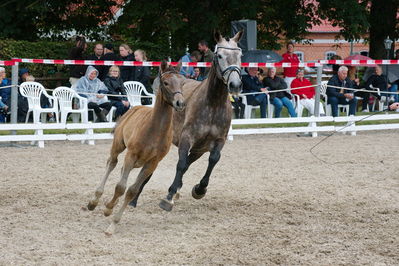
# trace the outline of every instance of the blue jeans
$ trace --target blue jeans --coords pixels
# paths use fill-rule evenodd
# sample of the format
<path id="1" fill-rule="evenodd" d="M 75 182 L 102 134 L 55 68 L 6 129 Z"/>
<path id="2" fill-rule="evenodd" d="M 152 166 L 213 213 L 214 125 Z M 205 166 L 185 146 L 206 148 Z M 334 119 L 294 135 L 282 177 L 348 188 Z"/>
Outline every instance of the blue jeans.
<path id="1" fill-rule="evenodd" d="M 263 94 L 258 94 L 254 96 L 254 99 L 248 104 L 256 106 L 259 105 L 260 107 L 260 112 L 261 118 L 266 118 L 267 99 L 267 98 L 266 94 L 265 94 L 261 93 Z M 248 98 L 247 99 L 248 101 Z"/>
<path id="2" fill-rule="evenodd" d="M 390 92 L 396 92 L 394 93 L 398 92 L 398 84 L 392 84 L 392 85 L 389 89 Z M 397 94 L 390 94 L 390 96 L 394 96 L 395 100 L 395 102 L 399 102 L 399 95 Z"/>
<path id="3" fill-rule="evenodd" d="M 338 97 L 329 96 L 328 99 L 328 104 L 332 105 L 331 106 L 332 111 L 332 115 L 333 117 L 337 117 L 338 115 L 338 104 L 342 104 L 346 105 L 349 104 L 349 115 L 355 115 L 357 105 L 357 101 L 356 97 L 355 97 L 349 101 L 346 101 L 346 98 L 336 98 Z"/>
<path id="4" fill-rule="evenodd" d="M 113 106 L 117 107 L 116 108 L 115 116 L 117 117 L 121 116 L 129 110 L 129 108 L 124 106 L 124 105 L 121 101 L 117 101 L 111 100 L 112 107 Z"/>
<path id="5" fill-rule="evenodd" d="M 286 97 L 280 98 L 276 97 L 273 99 L 273 103 L 275 110 L 275 117 L 278 118 L 279 118 L 282 110 L 282 107 L 285 106 L 288 110 L 289 113 L 291 117 L 297 117 L 297 115 L 293 106 L 291 100 Z"/>

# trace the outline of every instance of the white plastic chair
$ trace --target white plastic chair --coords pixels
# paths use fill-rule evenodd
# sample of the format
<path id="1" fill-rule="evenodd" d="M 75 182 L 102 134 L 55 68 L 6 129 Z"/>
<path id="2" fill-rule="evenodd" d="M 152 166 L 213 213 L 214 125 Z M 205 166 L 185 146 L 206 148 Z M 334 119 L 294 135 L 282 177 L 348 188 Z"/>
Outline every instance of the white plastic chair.
<path id="1" fill-rule="evenodd" d="M 320 93 L 324 98 L 324 103 L 325 111 L 327 116 L 331 116 L 332 115 L 332 111 L 331 106 L 332 105 L 328 104 L 328 97 L 326 91 L 327 91 L 327 87 L 328 81 L 322 81 L 321 84 L 320 89 L 321 87 Z M 340 104 L 338 104 L 338 111 L 337 115 L 339 116 L 340 112 L 340 108 L 343 108 L 344 110 L 347 114 L 348 117 L 349 113 L 349 104 L 344 104 L 346 105 Z"/>
<path id="2" fill-rule="evenodd" d="M 155 101 L 155 95 L 153 94 L 148 93 L 143 84 L 139 82 L 135 81 L 127 81 L 123 83 L 123 84 L 125 88 L 127 96 L 129 102 L 131 107 L 142 105 L 141 100 L 142 96 L 142 92 L 147 96 L 151 96 L 152 100 L 152 104 L 150 106 L 154 107 Z"/>
<path id="3" fill-rule="evenodd" d="M 37 82 L 23 82 L 19 88 L 21 95 L 27 98 L 29 107 L 26 118 L 26 123 L 28 122 L 30 113 L 33 112 L 33 119 L 34 123 L 39 123 L 41 114 L 50 113 L 55 113 L 56 117 L 56 122 L 59 123 L 58 103 L 55 97 L 49 95 L 41 84 Z M 40 103 L 40 99 L 42 94 L 49 99 L 49 101 L 52 107 L 46 108 L 42 108 Z M 42 117 L 43 121 L 46 122 L 46 117 Z"/>
<path id="4" fill-rule="evenodd" d="M 259 109 L 260 109 L 260 106 L 258 105 L 254 106 L 247 103 L 247 97 L 245 96 L 240 96 L 238 97 L 242 98 L 242 102 L 245 106 L 244 117 L 246 119 L 250 119 L 252 116 L 252 110 Z M 270 103 L 270 97 L 267 93 L 266 95 L 267 97 L 267 115 L 270 119 L 271 118 L 273 117 L 274 110 L 274 106 Z"/>
<path id="5" fill-rule="evenodd" d="M 80 114 L 81 119 L 82 123 L 88 123 L 88 108 L 87 99 L 78 95 L 78 93 L 72 89 L 67 87 L 59 87 L 54 90 L 53 95 L 55 97 L 58 99 L 61 115 L 61 123 L 66 123 L 68 113 L 73 113 Z M 77 98 L 79 101 L 79 109 L 72 109 L 73 104 L 72 102 L 73 98 Z"/>

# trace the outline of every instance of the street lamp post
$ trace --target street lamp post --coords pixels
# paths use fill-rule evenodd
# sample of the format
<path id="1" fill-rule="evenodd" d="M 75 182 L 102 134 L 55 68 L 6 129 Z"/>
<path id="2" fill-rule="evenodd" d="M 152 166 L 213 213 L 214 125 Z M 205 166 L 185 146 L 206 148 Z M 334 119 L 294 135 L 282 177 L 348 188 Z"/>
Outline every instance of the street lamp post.
<path id="1" fill-rule="evenodd" d="M 391 59 L 390 58 L 390 52 L 393 41 L 388 37 L 384 40 L 384 44 L 386 51 L 387 55 L 387 60 Z M 388 76 L 388 65 L 386 64 L 385 66 L 386 70 L 385 72 L 386 76 L 387 88 L 388 90 L 388 81 L 389 83 Z M 387 106 L 389 106 L 389 94 L 387 94 L 386 97 L 387 101 L 386 99 Z"/>

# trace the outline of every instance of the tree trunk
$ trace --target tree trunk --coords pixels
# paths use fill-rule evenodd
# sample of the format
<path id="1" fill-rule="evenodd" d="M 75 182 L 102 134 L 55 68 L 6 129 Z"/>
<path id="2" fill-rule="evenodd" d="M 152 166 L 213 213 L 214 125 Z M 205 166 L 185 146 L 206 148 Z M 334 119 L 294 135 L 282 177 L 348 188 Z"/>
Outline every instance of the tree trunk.
<path id="1" fill-rule="evenodd" d="M 374 59 L 387 59 L 387 51 L 385 50 L 384 41 L 388 35 L 391 40 L 394 40 L 399 37 L 396 33 L 396 29 L 397 19 L 396 19 L 398 8 L 399 0 L 371 0 L 370 21 L 370 47 L 369 56 Z M 392 58 L 394 54 L 393 52 L 394 48 L 394 42 L 389 53 L 389 57 Z"/>

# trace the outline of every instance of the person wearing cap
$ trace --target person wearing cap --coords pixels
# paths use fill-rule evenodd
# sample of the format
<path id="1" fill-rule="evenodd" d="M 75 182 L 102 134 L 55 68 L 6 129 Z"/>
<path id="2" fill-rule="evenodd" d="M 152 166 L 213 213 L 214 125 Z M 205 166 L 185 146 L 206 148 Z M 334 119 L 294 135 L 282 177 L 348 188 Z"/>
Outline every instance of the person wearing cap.
<path id="1" fill-rule="evenodd" d="M 258 74 L 258 67 L 250 67 L 246 69 L 247 75 L 243 75 L 242 77 L 243 89 L 243 93 L 251 93 L 246 95 L 247 103 L 254 106 L 260 106 L 260 112 L 261 118 L 266 118 L 266 110 L 268 102 L 266 93 L 269 91 L 266 90 L 258 78 L 257 74 Z M 250 94 L 255 93 L 257 94 Z"/>
<path id="2" fill-rule="evenodd" d="M 119 61 L 120 59 L 114 52 L 114 48 L 112 44 L 110 43 L 106 43 L 104 46 L 104 54 L 105 55 L 101 56 L 100 60 L 109 61 Z M 110 66 L 108 65 L 104 65 L 102 66 L 98 66 L 99 73 L 98 78 L 103 82 L 106 77 L 108 75 Z"/>

